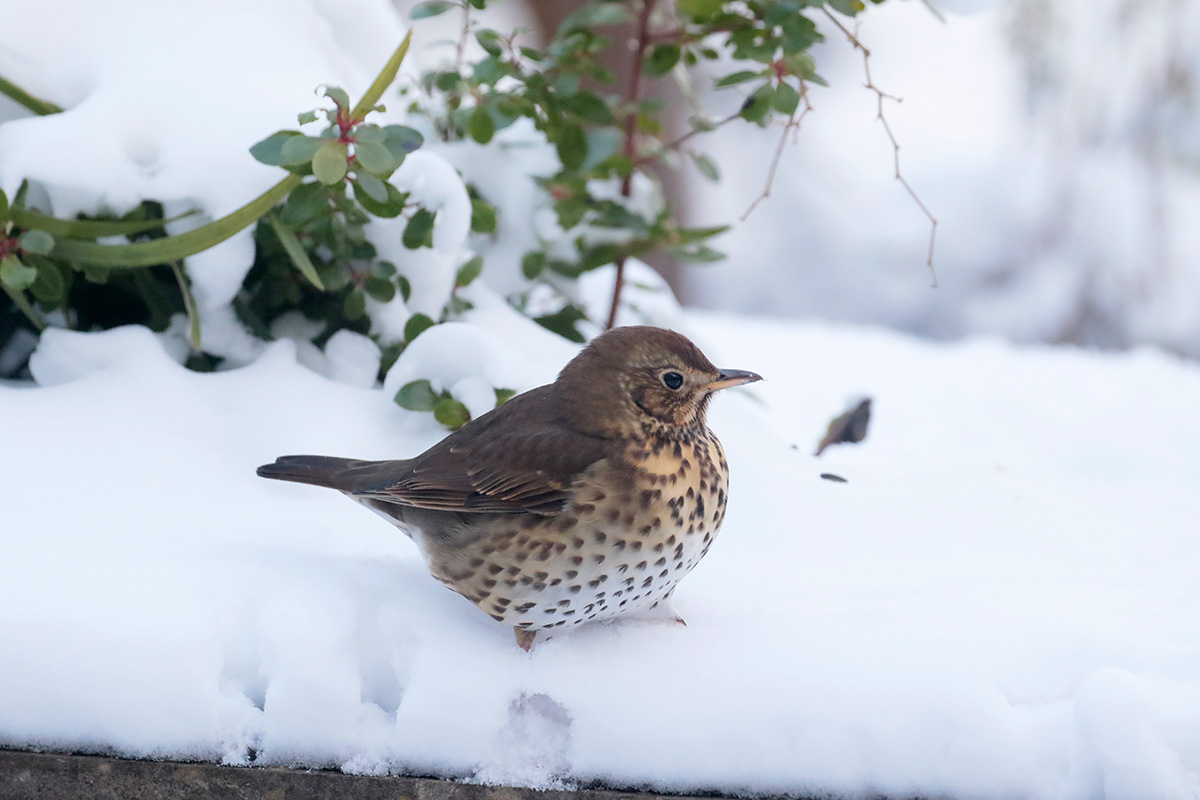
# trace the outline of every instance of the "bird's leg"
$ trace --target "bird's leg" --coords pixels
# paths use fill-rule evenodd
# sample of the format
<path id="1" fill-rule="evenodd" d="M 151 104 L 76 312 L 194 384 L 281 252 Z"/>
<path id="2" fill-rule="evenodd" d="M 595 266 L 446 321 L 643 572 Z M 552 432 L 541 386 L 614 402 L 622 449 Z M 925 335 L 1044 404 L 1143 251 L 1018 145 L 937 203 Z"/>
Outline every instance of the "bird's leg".
<path id="1" fill-rule="evenodd" d="M 516 627 L 515 626 L 514 631 L 517 644 L 524 651 L 529 652 L 532 648 L 537 634 L 537 630 L 532 630 Z"/>

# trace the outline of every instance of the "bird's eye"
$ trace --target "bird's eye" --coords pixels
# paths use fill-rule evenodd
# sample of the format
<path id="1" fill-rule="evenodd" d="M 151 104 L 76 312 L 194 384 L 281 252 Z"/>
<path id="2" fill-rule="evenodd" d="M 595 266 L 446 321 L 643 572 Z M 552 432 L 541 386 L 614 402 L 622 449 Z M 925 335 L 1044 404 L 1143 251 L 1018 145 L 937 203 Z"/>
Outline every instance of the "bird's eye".
<path id="1" fill-rule="evenodd" d="M 665 386 L 673 390 L 679 389 L 683 383 L 683 377 L 679 372 L 670 371 L 663 374 L 661 378 Z"/>

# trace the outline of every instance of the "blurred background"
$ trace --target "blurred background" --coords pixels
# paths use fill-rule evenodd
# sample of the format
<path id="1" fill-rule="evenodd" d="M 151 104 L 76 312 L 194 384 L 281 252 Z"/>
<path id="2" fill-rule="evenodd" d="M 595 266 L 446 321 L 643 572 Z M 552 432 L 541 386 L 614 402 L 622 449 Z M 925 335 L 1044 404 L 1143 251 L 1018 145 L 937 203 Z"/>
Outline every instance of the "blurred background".
<path id="1" fill-rule="evenodd" d="M 830 88 L 812 87 L 812 112 L 785 148 L 770 198 L 737 223 L 766 185 L 781 130 L 731 124 L 698 142 L 720 165 L 721 182 L 709 183 L 687 164 L 667 180 L 667 191 L 693 224 L 736 224 L 717 244 L 730 258 L 710 267 L 664 268 L 685 304 L 715 309 L 887 326 L 942 340 L 987 333 L 1022 342 L 1072 343 L 1113 349 L 1151 343 L 1191 357 L 1200 356 L 1200 66 L 1200 4 L 1190 0 L 938 0 L 932 7 L 917 0 L 895 0 L 867 10 L 855 32 L 870 50 L 874 84 L 900 101 L 885 101 L 884 112 L 900 146 L 901 173 L 938 221 L 934 259 L 937 289 L 926 265 L 931 223 L 894 176 L 893 149 L 877 116 L 877 94 L 865 88 L 863 57 L 832 24 L 823 25 L 826 40 L 813 54 Z M 694 98 L 676 95 L 682 116 L 692 98 L 719 116 L 736 109 L 743 97 L 735 90 L 705 91 L 706 80 L 693 75 Z M 532 0 L 531 9 L 552 23 L 569 3 Z"/>

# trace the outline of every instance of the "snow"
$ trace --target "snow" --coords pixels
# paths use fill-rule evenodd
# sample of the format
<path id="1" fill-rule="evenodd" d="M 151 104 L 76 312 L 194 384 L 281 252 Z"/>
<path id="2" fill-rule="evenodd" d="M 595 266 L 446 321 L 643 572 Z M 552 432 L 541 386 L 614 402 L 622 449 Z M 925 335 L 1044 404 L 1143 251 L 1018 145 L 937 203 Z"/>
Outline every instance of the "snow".
<path id="1" fill-rule="evenodd" d="M 931 292 L 926 265 L 930 223 L 894 177 L 893 150 L 878 120 L 876 95 L 863 87 L 863 58 L 831 24 L 822 25 L 827 40 L 812 53 L 831 88 L 812 87 L 813 111 L 785 153 L 770 198 L 715 245 L 732 255 L 737 270 L 688 270 L 684 276 L 685 298 L 707 307 L 883 325 L 946 339 L 988 333 L 1024 341 L 1076 342 L 1112 348 L 1149 343 L 1200 356 L 1200 228 L 1193 223 L 1200 207 L 1200 180 L 1195 169 L 1200 118 L 1190 87 L 1200 73 L 1195 41 L 1200 34 L 1200 4 L 1156 0 L 1130 4 L 1117 0 L 1012 0 L 992 2 L 947 2 L 944 24 L 915 2 L 891 2 L 868 9 L 856 31 L 871 52 L 871 74 L 878 87 L 904 101 L 884 103 L 887 120 L 900 145 L 901 172 L 939 222 L 934 259 L 940 288 Z M 695 225 L 723 224 L 740 217 L 764 186 L 780 132 L 730 124 L 710 136 L 693 139 L 697 150 L 713 156 L 724 178 L 714 187 L 685 165 L 689 189 L 713 199 L 689 209 Z M 726 89 L 704 98 L 720 114 L 735 110 L 744 93 Z"/>
<path id="2" fill-rule="evenodd" d="M 45 334 L 32 367 L 41 388 L 0 387 L 9 469 L 0 582 L 0 743 L 11 746 L 92 750 L 137 756 L 334 767 L 357 773 L 410 772 L 546 787 L 599 780 L 613 785 L 738 792 L 836 792 L 1039 798 L 1194 797 L 1200 780 L 1200 640 L 1196 639 L 1200 439 L 1191 419 L 1200 401 L 1200 369 L 1151 349 L 1109 356 L 1069 349 L 1020 348 L 989 339 L 937 346 L 881 331 L 684 312 L 681 322 L 720 364 L 759 371 L 767 382 L 717 398 L 710 417 L 732 463 L 732 500 L 719 542 L 676 595 L 688 628 L 638 621 L 588 626 L 521 653 L 506 630 L 428 577 L 411 542 L 335 493 L 259 480 L 253 467 L 290 451 L 380 458 L 413 455 L 443 435 L 428 416 L 392 405 L 390 391 L 328 380 L 297 363 L 293 342 L 277 342 L 249 366 L 216 374 L 188 373 L 144 329 Z M 522 390 L 554 373 L 572 348 L 529 323 L 482 353 L 481 377 Z M 409 352 L 426 367 L 487 342 L 487 314 L 474 324 L 438 326 L 419 337 Z M 875 398 L 867 441 L 810 455 L 827 422 L 861 392 Z M 847 477 L 845 485 L 819 479 L 823 471 Z"/>
<path id="3" fill-rule="evenodd" d="M 368 235 L 414 286 L 410 302 L 368 303 L 373 333 L 395 342 L 413 312 L 438 316 L 471 252 L 487 252 L 484 278 L 456 292 L 473 306 L 460 320 L 422 332 L 378 386 L 379 346 L 347 330 L 316 347 L 312 322 L 294 314 L 275 320 L 269 345 L 246 333 L 227 305 L 251 261 L 246 235 L 187 262 L 202 310 L 204 344 L 231 368 L 208 375 L 184 370 L 184 330 L 46 331 L 29 365 L 37 385 L 2 382 L 4 523 L 0 535 L 0 746 L 409 774 L 548 788 L 600 783 L 684 791 L 1061 799 L 1200 797 L 1200 538 L 1199 367 L 1149 347 L 1115 355 L 978 338 L 938 345 L 879 329 L 683 310 L 651 268 L 630 259 L 620 322 L 665 324 L 690 334 L 720 366 L 756 370 L 768 381 L 721 395 L 710 412 L 732 466 L 731 506 L 717 545 L 675 595 L 687 628 L 641 620 L 586 626 L 521 653 L 507 630 L 431 579 L 408 539 L 331 491 L 258 480 L 253 468 L 289 452 L 400 459 L 421 452 L 445 434 L 429 415 L 404 411 L 391 400 L 405 382 L 426 378 L 482 414 L 500 388 L 522 391 L 551 380 L 579 348 L 522 317 L 503 298 L 521 289 L 519 256 L 534 245 L 571 246 L 530 177 L 548 170 L 547 148 L 526 125 L 512 125 L 486 147 L 430 141 L 394 179 L 439 209 L 434 249 L 404 250 L 401 219 L 373 221 Z M 790 161 L 818 193 L 795 197 L 782 172 L 775 197 L 725 241 L 732 263 L 712 268 L 711 297 L 736 307 L 767 287 L 778 310 L 862 321 L 876 319 L 944 335 L 979 329 L 1031 340 L 1062 338 L 1081 291 L 1138 336 L 1179 347 L 1194 323 L 1192 240 L 1181 222 L 1170 227 L 1163 270 L 1124 306 L 1120 293 L 1139 281 L 1147 193 L 1117 191 L 1143 178 L 1145 165 L 1121 148 L 1078 154 L 1055 187 L 1086 177 L 1060 215 L 1042 177 L 1058 161 L 1043 128 L 1018 147 L 1007 136 L 1025 98 L 1005 59 L 997 14 L 976 0 L 941 1 L 948 9 L 981 12 L 942 29 L 913 2 L 870 10 L 877 81 L 908 98 L 894 113 L 910 177 L 942 217 L 940 295 L 926 289 L 923 221 L 890 181 L 890 151 L 869 125 L 871 96 L 823 93 Z M 0 3 L 0 74 L 69 110 L 0 124 L 0 185 L 9 192 L 26 176 L 56 214 L 126 208 L 148 196 L 217 218 L 272 185 L 280 174 L 249 157 L 248 146 L 316 104 L 313 87 L 335 82 L 357 98 L 405 30 L 383 0 L 178 0 L 168 13 L 144 0 L 102 7 L 75 0 Z M 868 440 L 811 455 L 828 422 L 864 394 L 874 400 Z M 529 302 L 578 301 L 594 321 L 606 318 L 614 273 L 603 268 Z M 761 188 L 761 170 L 726 168 L 713 223 L 736 217 Z M 931 110 L 905 82 L 952 96 L 961 127 L 911 135 L 913 120 Z M 1189 220 L 1200 203 L 1193 176 L 1168 172 L 1161 183 L 1173 220 Z M 470 235 L 465 178 L 500 209 L 496 236 Z M 900 51 L 931 54 L 907 35 L 947 45 L 903 80 L 884 80 Z M 1069 228 L 1050 248 L 1023 251 L 1030 225 L 1047 216 Z M 1075 29 L 1062 74 L 1085 84 L 1083 28 Z M 857 81 L 859 56 L 829 47 L 830 78 Z M 1121 130 L 1138 95 L 1125 84 L 1106 131 Z M 740 127 L 738 147 L 769 157 L 774 143 Z M 988 263 L 1025 264 L 988 293 Z M 633 200 L 643 210 L 659 200 L 647 190 Z M 857 119 L 853 136 L 828 120 Z M 434 52 L 416 47 L 410 69 Z M 882 175 L 887 192 L 858 178 Z"/>

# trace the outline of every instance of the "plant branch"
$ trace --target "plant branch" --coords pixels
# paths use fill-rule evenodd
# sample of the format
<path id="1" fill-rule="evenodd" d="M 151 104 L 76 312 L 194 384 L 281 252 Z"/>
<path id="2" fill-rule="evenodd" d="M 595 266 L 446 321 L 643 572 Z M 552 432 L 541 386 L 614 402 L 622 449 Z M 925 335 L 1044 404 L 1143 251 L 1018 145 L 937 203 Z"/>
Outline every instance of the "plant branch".
<path id="1" fill-rule="evenodd" d="M 43 116 L 63 112 L 62 108 L 52 103 L 35 97 L 6 79 L 0 76 L 0 92 L 7 96 L 11 99 L 35 113 Z"/>
<path id="2" fill-rule="evenodd" d="M 798 131 L 804 118 L 812 109 L 808 96 L 807 85 L 802 82 L 800 92 L 800 104 L 785 123 L 769 169 L 767 181 L 763 191 L 751 204 L 740 219 L 743 223 L 761 202 L 769 198 L 789 133 L 794 131 Z"/>
<path id="3" fill-rule="evenodd" d="M 900 146 L 884 114 L 884 100 L 889 99 L 898 102 L 902 102 L 901 98 L 886 93 L 874 84 L 870 69 L 870 50 L 826 8 L 822 7 L 823 12 L 843 34 L 854 48 L 862 52 L 866 82 L 864 87 L 876 93 L 877 103 L 877 119 L 881 122 L 893 149 L 894 171 L 895 176 L 931 224 L 927 262 L 931 275 L 933 288 L 938 288 L 938 279 L 933 263 L 937 225 L 937 220 L 906 179 L 901 172 L 899 156 Z"/>
<path id="4" fill-rule="evenodd" d="M 636 103 L 640 96 L 644 66 L 645 54 L 650 45 L 650 19 L 653 12 L 656 0 L 643 0 L 637 23 L 637 41 L 625 103 L 630 106 L 625 119 L 623 139 L 623 152 L 631 167 L 629 173 L 623 178 L 621 186 L 621 196 L 628 199 L 632 193 L 632 180 L 635 169 L 636 159 L 637 112 Z M 624 269 L 628 256 L 622 253 L 615 262 L 616 270 L 612 301 L 606 328 L 610 329 L 615 326 L 624 282 Z"/>

